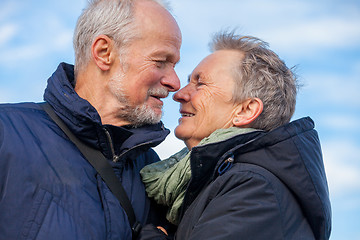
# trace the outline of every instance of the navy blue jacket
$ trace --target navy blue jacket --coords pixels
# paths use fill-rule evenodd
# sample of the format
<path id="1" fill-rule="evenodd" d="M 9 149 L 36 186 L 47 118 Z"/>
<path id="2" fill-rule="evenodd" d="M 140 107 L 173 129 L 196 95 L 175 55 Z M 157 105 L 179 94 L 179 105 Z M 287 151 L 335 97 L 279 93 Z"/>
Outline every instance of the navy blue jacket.
<path id="1" fill-rule="evenodd" d="M 324 169 L 320 145 L 313 121 L 309 118 L 303 118 L 269 132 L 260 131 L 236 136 L 225 141 L 192 148 L 191 163 L 192 177 L 187 189 L 183 205 L 183 215 L 175 237 L 177 240 L 220 239 L 228 240 L 251 239 L 272 239 L 329 239 L 331 228 L 331 212 L 327 182 Z"/>
<path id="2" fill-rule="evenodd" d="M 19 239 L 28 239 L 49 240 L 64 239 L 71 240 L 92 239 L 96 240 L 107 239 L 131 239 L 131 231 L 126 214 L 117 200 L 97 173 L 75 146 L 38 105 L 34 103 L 21 103 L 17 104 L 0 104 L 0 240 Z M 169 132 L 162 124 L 152 125 L 137 128 L 108 126 L 102 125 L 100 117 L 95 109 L 85 100 L 79 97 L 74 90 L 73 85 L 74 77 L 73 66 L 62 63 L 48 81 L 48 85 L 45 91 L 44 98 L 54 109 L 58 116 L 63 120 L 76 136 L 89 145 L 100 150 L 109 159 L 117 161 L 110 161 L 116 173 L 123 185 L 132 203 L 137 219 L 143 224 L 147 221 L 150 209 L 150 203 L 146 195 L 139 172 L 144 166 L 159 160 L 155 152 L 150 149 L 163 141 Z"/>

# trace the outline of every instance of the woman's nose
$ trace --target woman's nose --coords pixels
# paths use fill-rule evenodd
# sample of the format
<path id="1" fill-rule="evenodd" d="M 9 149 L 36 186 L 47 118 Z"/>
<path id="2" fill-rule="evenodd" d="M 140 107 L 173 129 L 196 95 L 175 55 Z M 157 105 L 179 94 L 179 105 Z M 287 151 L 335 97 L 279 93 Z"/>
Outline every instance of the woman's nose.
<path id="1" fill-rule="evenodd" d="M 182 88 L 173 95 L 173 100 L 181 103 L 182 102 L 186 102 L 190 101 L 190 95 L 188 87 L 188 85 Z"/>

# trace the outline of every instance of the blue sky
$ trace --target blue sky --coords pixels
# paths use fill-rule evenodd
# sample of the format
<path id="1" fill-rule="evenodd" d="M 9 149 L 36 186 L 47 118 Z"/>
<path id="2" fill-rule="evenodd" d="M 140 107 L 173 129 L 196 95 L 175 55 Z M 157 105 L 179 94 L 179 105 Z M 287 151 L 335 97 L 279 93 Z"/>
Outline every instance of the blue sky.
<path id="1" fill-rule="evenodd" d="M 293 120 L 305 116 L 311 116 L 315 121 L 322 145 L 325 165 L 330 189 L 333 213 L 333 225 L 332 240 L 351 239 L 360 239 L 360 120 L 360 2 L 356 0 L 271 0 L 226 0 L 222 1 L 212 0 L 170 0 L 174 15 L 183 33 L 183 43 L 181 51 L 181 61 L 176 69 L 184 87 L 188 75 L 199 62 L 209 53 L 208 43 L 212 34 L 220 30 L 237 28 L 238 33 L 256 36 L 269 43 L 271 48 L 284 60 L 289 67 L 296 65 L 298 74 L 303 85 L 298 95 L 296 111 Z M 40 0 L 36 1 L 16 0 L 1 0 L 0 5 L 0 102 L 41 101 L 47 79 L 62 61 L 73 63 L 72 34 L 76 20 L 81 10 L 87 4 L 85 0 L 70 1 Z M 173 130 L 177 124 L 179 106 L 169 98 L 165 102 L 165 112 L 163 120 L 169 129 Z M 185 146 L 171 134 L 166 141 L 156 149 L 161 157 L 165 157 Z"/>

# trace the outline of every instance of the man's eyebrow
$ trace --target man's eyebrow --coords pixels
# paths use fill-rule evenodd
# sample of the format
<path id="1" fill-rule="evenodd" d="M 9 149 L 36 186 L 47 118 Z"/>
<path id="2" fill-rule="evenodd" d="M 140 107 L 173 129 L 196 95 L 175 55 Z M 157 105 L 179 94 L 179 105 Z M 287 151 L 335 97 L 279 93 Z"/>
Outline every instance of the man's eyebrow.
<path id="1" fill-rule="evenodd" d="M 173 62 L 175 66 L 176 65 L 179 63 L 180 63 L 180 58 L 176 63 L 175 60 L 175 55 L 172 54 L 167 52 L 168 51 L 160 50 L 156 52 L 152 55 L 155 57 L 165 57 L 167 61 L 172 62 Z"/>

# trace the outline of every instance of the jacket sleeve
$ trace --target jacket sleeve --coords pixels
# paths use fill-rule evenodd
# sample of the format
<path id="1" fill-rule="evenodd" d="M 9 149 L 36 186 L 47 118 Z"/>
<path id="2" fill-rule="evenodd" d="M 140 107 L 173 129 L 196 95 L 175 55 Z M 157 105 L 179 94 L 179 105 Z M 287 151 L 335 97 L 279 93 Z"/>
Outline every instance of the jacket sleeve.
<path id="1" fill-rule="evenodd" d="M 137 238 L 137 240 L 171 240 L 171 238 L 167 236 L 164 232 L 159 229 L 152 224 L 148 224 L 144 226 L 143 226 L 139 235 Z"/>
<path id="2" fill-rule="evenodd" d="M 202 193 L 206 195 L 208 190 L 208 203 L 203 206 L 197 206 L 196 201 L 190 207 L 187 211 L 184 217 L 186 220 L 186 215 L 190 215 L 195 212 L 197 207 L 204 208 L 193 224 L 193 228 L 184 231 L 189 231 L 187 235 L 189 239 L 225 239 L 229 240 L 254 239 L 283 239 L 281 217 L 280 209 L 276 195 L 271 185 L 264 176 L 253 172 L 245 171 L 247 172 L 239 172 L 223 179 L 214 182 L 213 185 Z M 191 208 L 195 208 L 193 212 Z"/>

